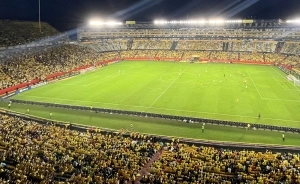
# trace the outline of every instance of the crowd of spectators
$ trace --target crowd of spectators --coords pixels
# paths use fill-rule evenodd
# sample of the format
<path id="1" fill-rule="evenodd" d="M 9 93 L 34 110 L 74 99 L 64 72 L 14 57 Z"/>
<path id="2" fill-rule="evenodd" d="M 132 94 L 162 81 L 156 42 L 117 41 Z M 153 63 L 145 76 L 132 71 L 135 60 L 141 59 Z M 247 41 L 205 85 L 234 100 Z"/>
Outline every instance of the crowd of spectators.
<path id="1" fill-rule="evenodd" d="M 42 38 L 45 39 L 51 36 L 60 33 L 47 23 L 43 22 L 41 22 L 42 33 L 40 31 L 38 22 L 19 21 L 1 20 L 0 21 L 0 38 L 1 36 L 0 43 L 0 48 L 3 47 L 5 48 L 9 46 L 14 46 L 32 42 L 33 41 L 37 40 Z"/>
<path id="2" fill-rule="evenodd" d="M 106 51 L 121 50 L 150 50 L 154 49 L 165 50 L 171 50 L 196 51 L 218 51 L 241 52 L 249 52 L 270 53 L 275 52 L 277 45 L 278 41 L 249 40 L 215 40 L 177 39 L 131 39 L 129 40 L 125 39 L 121 40 L 115 39 L 117 40 L 100 41 L 88 43 L 89 46 L 100 52 Z M 292 44 L 288 44 L 282 49 L 283 53 L 290 53 L 296 49 L 299 45 L 297 42 Z M 132 44 L 126 44 L 126 42 L 132 42 Z M 297 49 L 300 50 L 300 48 Z"/>
<path id="3" fill-rule="evenodd" d="M 142 39 L 137 39 L 133 42 L 131 50 L 132 48 L 133 50 L 146 49 L 159 49 L 166 50 L 170 49 L 171 46 L 173 42 L 172 40 L 168 40 L 152 39 L 146 39 L 148 40 Z"/>
<path id="4" fill-rule="evenodd" d="M 200 60 L 212 61 L 215 60 L 234 60 L 281 63 L 300 70 L 300 43 L 291 41 L 281 42 L 270 40 L 265 40 L 249 39 L 242 37 L 239 39 L 234 38 L 230 39 L 221 39 L 217 37 L 215 39 L 209 38 L 198 39 L 194 38 L 162 38 L 164 37 L 150 38 L 141 37 L 139 38 L 127 38 L 105 39 L 87 43 L 83 46 L 76 45 L 65 43 L 23 48 L 8 49 L 10 54 L 5 51 L 0 53 L 0 89 L 6 88 L 21 83 L 28 82 L 34 79 L 39 79 L 43 80 L 49 75 L 58 72 L 64 72 L 69 71 L 77 67 L 89 64 L 93 64 L 98 61 L 108 60 L 116 58 L 122 59 L 127 58 L 143 58 L 156 59 L 177 58 L 175 60 L 188 61 L 196 57 Z M 1 37 L 0 48 L 4 49 L 10 46 L 15 46 L 43 38 L 47 38 L 59 32 L 46 23 L 42 23 L 42 33 L 39 32 L 39 26 L 37 22 L 5 21 L 1 20 L 0 25 L 3 28 L 0 32 Z M 153 36 L 165 34 L 165 31 L 177 35 L 182 33 L 194 34 L 192 30 L 165 30 L 156 29 L 152 30 L 142 30 L 130 32 L 130 34 L 146 34 L 145 31 Z M 201 34 L 214 35 L 216 36 L 227 30 L 204 29 L 198 30 Z M 238 30 L 236 31 L 228 31 L 226 34 L 236 33 L 245 35 L 260 34 L 264 35 L 266 32 L 260 32 L 256 30 L 245 32 Z M 272 32 L 276 35 L 280 34 L 280 30 L 268 30 L 267 32 Z M 129 34 L 127 29 L 123 34 Z M 49 43 L 49 40 L 44 42 Z"/>
<path id="5" fill-rule="evenodd" d="M 275 62 L 281 63 L 287 56 L 288 55 L 277 53 L 264 53 L 265 57 L 265 61 L 268 62 L 272 62 L 277 63 Z"/>
<path id="6" fill-rule="evenodd" d="M 0 89 L 6 88 L 20 83 L 28 82 L 34 79 L 38 79 L 45 80 L 46 76 L 58 72 L 66 72 L 71 70 L 77 67 L 83 66 L 88 64 L 92 64 L 98 61 L 108 60 L 113 58 L 117 58 L 119 54 L 116 52 L 103 53 L 99 53 L 89 48 L 71 44 L 63 44 L 61 45 L 49 46 L 37 48 L 32 48 L 15 50 L 8 54 L 5 52 L 0 52 Z"/>
<path id="7" fill-rule="evenodd" d="M 90 64 L 95 64 L 95 62 L 109 60 L 117 58 L 121 59 L 130 58 L 147 58 L 151 59 L 162 58 L 176 58 L 176 60 L 188 61 L 195 56 L 201 60 L 213 61 L 214 60 L 236 60 L 247 61 L 268 62 L 281 63 L 294 68 L 299 69 L 300 67 L 299 60 L 300 62 L 300 56 L 296 55 L 280 53 L 241 52 L 208 51 L 196 51 L 174 50 L 146 49 L 103 52 L 98 52 L 89 47 L 87 47 L 71 44 L 59 44 L 61 45 L 50 46 L 46 46 L 35 48 L 19 49 L 11 50 L 9 55 L 5 52 L 0 52 L 0 89 L 6 88 L 21 83 L 28 82 L 34 79 L 39 79 L 44 80 L 49 75 L 58 72 L 66 72 L 78 67 Z"/>
<path id="8" fill-rule="evenodd" d="M 100 42 L 93 42 L 86 44 L 89 47 L 93 49 L 98 52 L 102 52 L 113 51 L 127 50 L 127 40 L 104 40 Z"/>
<path id="9" fill-rule="evenodd" d="M 98 129 L 90 129 L 85 132 L 79 132 L 74 130 L 70 130 L 68 124 L 64 127 L 59 127 L 52 124 L 42 125 L 35 122 L 11 116 L 0 114 L 0 156 L 1 160 L 0 173 L 0 183 L 27 183 L 30 181 L 44 184 L 62 181 L 69 183 L 88 184 L 97 183 L 125 183 L 135 180 L 136 176 L 141 169 L 157 151 L 161 149 L 161 144 L 157 142 L 154 138 L 144 135 L 131 133 L 130 137 L 125 137 L 118 133 L 105 133 Z"/>
<path id="10" fill-rule="evenodd" d="M 202 51 L 209 50 L 217 51 L 217 50 L 221 51 L 222 50 L 222 46 L 223 42 L 222 41 L 206 40 L 208 41 L 200 40 L 179 40 L 177 44 L 176 50 L 198 50 Z"/>
<path id="11" fill-rule="evenodd" d="M 150 174 L 143 177 L 142 179 L 142 183 L 150 183 L 154 181 L 159 181 L 159 183 L 231 183 L 249 183 L 253 184 L 274 183 L 300 183 L 300 154 L 282 153 L 272 153 L 271 151 L 259 152 L 243 150 L 241 151 L 225 149 L 218 149 L 211 147 L 200 146 L 202 147 L 190 146 L 188 145 L 175 140 L 175 141 L 165 146 L 164 151 L 160 159 L 153 163 L 150 169 Z"/>
<path id="12" fill-rule="evenodd" d="M 300 54 L 300 43 L 296 42 L 286 42 L 281 50 L 281 53 L 288 54 Z"/>
<path id="13" fill-rule="evenodd" d="M 292 183 L 300 183 L 300 155 L 295 153 L 275 153 L 270 151 L 262 152 L 242 150 L 217 149 L 212 147 L 188 145 L 175 138 L 171 141 L 163 142 L 158 138 L 148 135 L 130 132 L 126 135 L 121 132 L 106 132 L 98 128 L 90 128 L 84 132 L 71 129 L 72 125 L 57 126 L 50 122 L 43 125 L 31 120 L 27 120 L 9 115 L 0 114 L 0 156 L 1 160 L 0 171 L 0 183 L 22 183 L 35 182 L 43 184 L 50 183 L 76 183 L 81 184 L 112 183 L 130 183 L 139 179 L 141 183 L 167 184 L 172 183 L 242 183 L 276 183 L 281 182 Z M 151 165 L 146 164 L 153 160 L 154 155 L 159 155 Z M 140 176 L 141 170 L 147 168 L 145 175 Z"/>

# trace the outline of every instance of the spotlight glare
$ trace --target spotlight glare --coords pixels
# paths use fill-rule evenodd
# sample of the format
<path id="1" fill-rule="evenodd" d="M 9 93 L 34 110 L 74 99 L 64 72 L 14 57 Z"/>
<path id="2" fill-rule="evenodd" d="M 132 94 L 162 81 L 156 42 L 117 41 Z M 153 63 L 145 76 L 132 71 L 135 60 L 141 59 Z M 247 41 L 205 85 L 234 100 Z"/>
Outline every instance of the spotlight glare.
<path id="1" fill-rule="evenodd" d="M 296 19 L 292 20 L 288 20 L 285 22 L 290 23 L 300 23 L 300 19 Z"/>
<path id="2" fill-rule="evenodd" d="M 109 21 L 103 22 L 105 21 L 90 20 L 89 23 L 89 25 L 94 26 L 109 25 L 109 26 L 122 25 L 122 22 L 113 21 Z"/>

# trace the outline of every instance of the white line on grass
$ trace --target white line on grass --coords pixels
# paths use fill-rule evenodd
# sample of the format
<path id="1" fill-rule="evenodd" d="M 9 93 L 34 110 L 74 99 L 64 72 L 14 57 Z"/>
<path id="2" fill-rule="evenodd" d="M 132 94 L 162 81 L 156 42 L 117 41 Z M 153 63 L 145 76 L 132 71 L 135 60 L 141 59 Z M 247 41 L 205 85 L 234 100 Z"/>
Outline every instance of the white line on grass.
<path id="1" fill-rule="evenodd" d="M 98 102 L 83 100 L 75 100 L 62 98 L 48 97 L 33 96 L 31 95 L 21 95 L 24 97 L 30 97 L 44 99 L 59 100 L 67 101 L 76 102 L 87 102 L 93 104 L 105 104 L 116 105 L 121 106 L 136 107 L 147 108 L 146 106 L 142 106 L 128 105 L 122 104 L 110 103 L 102 102 Z M 60 103 L 54 103 L 57 104 L 62 104 Z"/>
<path id="2" fill-rule="evenodd" d="M 166 90 L 161 93 L 156 99 L 149 107 L 150 108 L 154 105 L 161 96 L 172 86 L 179 77 L 181 75 L 179 75 L 173 80 L 175 81 L 172 81 L 170 85 L 166 88 Z M 189 68 L 190 64 L 183 70 L 184 71 L 180 74 L 182 74 Z"/>
<path id="3" fill-rule="evenodd" d="M 274 81 L 275 79 L 279 85 L 285 90 L 294 90 L 292 89 L 287 89 L 284 87 L 282 85 L 275 77 L 273 77 Z"/>
<path id="4" fill-rule="evenodd" d="M 268 98 L 261 98 L 267 100 L 271 100 L 284 101 L 298 102 L 300 102 L 299 100 L 294 100 L 282 99 Z"/>
<path id="5" fill-rule="evenodd" d="M 150 109 L 162 110 L 171 111 L 185 112 L 201 114 L 208 114 L 224 116 L 228 116 L 244 118 L 250 118 L 257 119 L 257 117 L 251 116 L 246 116 L 227 114 L 215 113 L 211 112 L 199 111 L 191 111 L 176 109 L 163 108 L 151 107 Z M 108 103 L 89 101 L 79 100 L 75 100 L 58 98 L 40 97 L 37 96 L 23 95 L 24 96 L 40 98 L 49 99 L 53 99 L 69 101 L 80 102 L 87 102 L 93 104 L 107 104 L 121 106 L 129 107 L 144 108 L 146 109 L 147 107 L 149 110 L 149 107 L 143 106 L 129 105 L 112 103 Z M 292 120 L 281 119 L 265 118 L 261 118 L 263 119 L 272 120 L 285 121 L 296 122 L 300 122 L 300 121 Z M 57 103 L 55 104 L 60 104 L 65 105 L 67 104 Z M 214 118 L 215 119 L 217 120 L 218 119 Z M 280 100 L 279 98 L 278 100 Z"/>
<path id="6" fill-rule="evenodd" d="M 258 89 L 251 76 L 247 70 L 247 72 L 248 74 L 255 87 L 257 91 L 260 96 L 261 99 L 263 99 L 261 94 Z"/>
<path id="7" fill-rule="evenodd" d="M 272 67 L 273 70 L 276 71 L 279 75 L 285 79 L 286 79 L 286 76 L 284 76 L 275 69 Z M 294 86 L 299 92 L 300 90 L 297 86 Z M 294 84 L 292 82 L 288 80 L 292 85 Z"/>
<path id="8" fill-rule="evenodd" d="M 247 72 L 255 87 L 261 98 L 261 99 L 266 100 L 270 100 L 285 101 L 300 102 L 299 100 L 294 100 L 282 99 L 268 98 L 262 97 L 262 96 L 257 87 L 256 86 L 256 85 L 253 80 L 251 76 L 248 71 Z"/>
<path id="9" fill-rule="evenodd" d="M 99 81 L 100 80 L 102 80 L 109 77 L 119 74 L 121 73 L 117 72 L 115 73 L 114 73 L 110 75 L 106 76 L 102 78 L 99 78 L 99 80 L 97 80 L 94 81 L 85 85 L 80 85 L 83 86 L 88 86 Z M 132 65 L 131 67 L 128 67 L 127 69 L 121 70 L 123 71 L 127 70 L 133 67 Z"/>

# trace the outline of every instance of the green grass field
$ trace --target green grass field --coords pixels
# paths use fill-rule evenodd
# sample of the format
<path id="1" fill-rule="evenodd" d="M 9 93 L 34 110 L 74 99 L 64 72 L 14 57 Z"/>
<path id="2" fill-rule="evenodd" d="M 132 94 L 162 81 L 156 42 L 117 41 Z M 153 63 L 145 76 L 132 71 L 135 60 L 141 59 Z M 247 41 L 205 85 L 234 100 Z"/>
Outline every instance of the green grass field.
<path id="1" fill-rule="evenodd" d="M 182 137 L 194 139 L 200 139 L 222 141 L 238 142 L 255 143 L 285 145 L 295 145 L 300 146 L 300 134 L 290 133 L 285 133 L 286 140 L 282 142 L 281 136 L 281 132 L 275 131 L 253 130 L 247 131 L 243 128 L 225 126 L 211 125 L 209 124 L 205 125 L 205 133 L 200 132 L 202 124 L 198 123 L 190 124 L 184 123 L 180 121 L 174 121 L 162 119 L 140 117 L 114 114 L 96 113 L 88 111 L 79 111 L 68 109 L 64 109 L 22 104 L 13 104 L 11 110 L 23 113 L 26 113 L 26 108 L 30 109 L 29 115 L 41 117 L 49 119 L 49 112 L 53 112 L 52 120 L 56 120 L 74 124 L 81 124 L 93 126 L 109 128 L 110 129 L 114 129 L 118 131 L 122 129 L 130 129 L 130 124 L 132 123 L 134 127 L 134 131 L 143 133 L 178 137 Z M 0 101 L 0 107 L 7 108 L 7 104 Z"/>
<path id="2" fill-rule="evenodd" d="M 72 104 L 88 106 L 149 112 L 227 120 L 274 125 L 296 127 L 300 127 L 300 88 L 295 86 L 286 79 L 286 75 L 276 67 L 272 66 L 245 65 L 239 64 L 198 64 L 165 62 L 127 61 L 117 63 L 86 74 L 76 76 L 72 78 L 57 82 L 32 90 L 25 92 L 13 97 L 15 99 L 66 104 Z M 256 118 L 260 112 L 261 118 Z M 246 83 L 242 82 L 246 79 Z"/>

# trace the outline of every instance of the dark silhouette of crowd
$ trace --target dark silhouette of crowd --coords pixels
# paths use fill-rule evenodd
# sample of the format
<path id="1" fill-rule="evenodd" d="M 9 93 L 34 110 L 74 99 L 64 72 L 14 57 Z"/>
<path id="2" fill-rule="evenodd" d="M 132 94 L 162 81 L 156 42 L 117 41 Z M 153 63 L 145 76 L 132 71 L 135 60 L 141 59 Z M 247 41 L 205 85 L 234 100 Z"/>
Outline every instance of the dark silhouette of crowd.
<path id="1" fill-rule="evenodd" d="M 33 42 L 42 38 L 45 39 L 50 39 L 50 36 L 60 33 L 47 23 L 43 22 L 41 22 L 41 33 L 40 31 L 38 22 L 23 21 L 1 20 L 0 21 L 0 38 L 1 36 L 0 43 L 0 50 L 2 46 L 3 47 L 6 48 L 10 46 L 15 46 Z"/>

